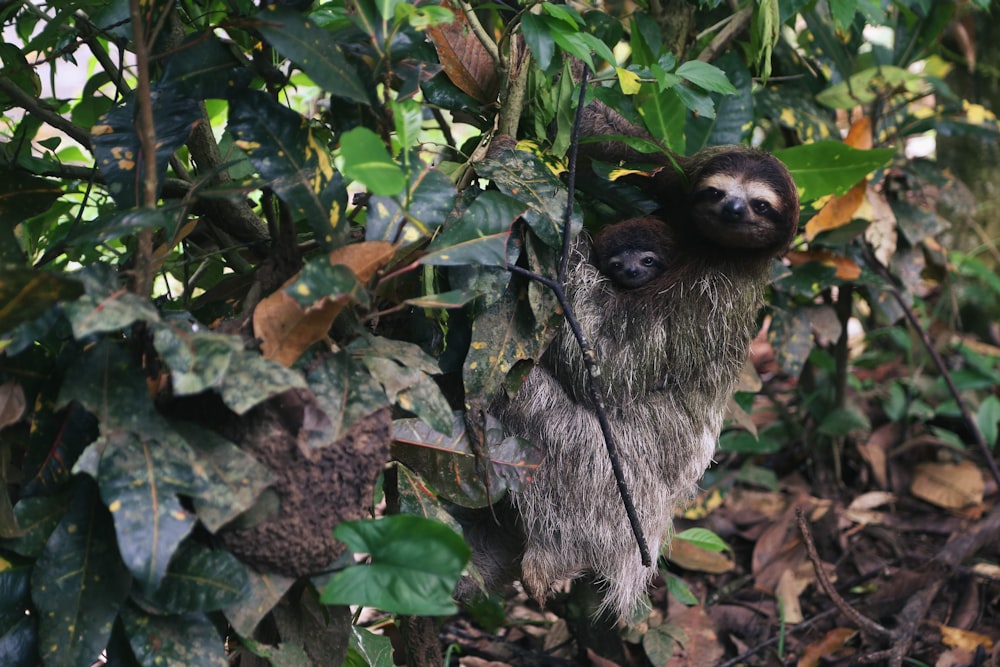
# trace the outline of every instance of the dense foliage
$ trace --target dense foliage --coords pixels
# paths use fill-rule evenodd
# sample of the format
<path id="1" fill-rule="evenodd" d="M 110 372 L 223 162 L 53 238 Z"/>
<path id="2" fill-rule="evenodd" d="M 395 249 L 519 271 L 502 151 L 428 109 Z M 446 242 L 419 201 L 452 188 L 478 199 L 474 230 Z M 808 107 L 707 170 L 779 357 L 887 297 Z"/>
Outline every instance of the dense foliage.
<path id="1" fill-rule="evenodd" d="M 977 440 L 995 447 L 999 414 L 995 350 L 959 335 L 946 346 L 958 392 L 948 391 L 943 368 L 878 382 L 849 373 L 904 354 L 916 369 L 930 363 L 899 322 L 909 313 L 918 331 L 947 308 L 998 298 L 1000 284 L 974 250 L 947 248 L 947 215 L 919 193 L 957 187 L 932 160 L 904 158 L 909 139 L 935 133 L 997 138 L 993 114 L 952 94 L 944 78 L 957 57 L 941 41 L 959 10 L 953 2 L 756 2 L 735 11 L 717 2 L 604 5 L 420 3 L 379 0 L 314 2 L 75 0 L 5 3 L 0 98 L 5 115 L 0 142 L 0 495 L 0 664 L 88 665 L 106 648 L 113 664 L 224 665 L 226 640 L 276 664 L 391 664 L 386 640 L 353 625 L 344 605 L 359 604 L 410 616 L 454 613 L 450 593 L 469 555 L 438 501 L 480 508 L 522 482 L 538 458 L 530 443 L 508 440 L 482 412 L 491 396 L 541 351 L 562 315 L 547 288 L 506 270 L 512 263 L 552 277 L 568 217 L 575 231 L 656 207 L 638 191 L 610 180 L 614 165 L 589 165 L 569 217 L 566 173 L 578 93 L 567 54 L 591 66 L 596 84 L 590 92 L 663 141 L 663 148 L 687 155 L 714 143 L 752 143 L 774 151 L 797 178 L 806 224 L 787 260 L 775 266 L 767 330 L 782 375 L 800 380 L 782 405 L 789 413 L 757 432 L 748 413 L 758 386 L 748 377 L 721 445 L 735 471 L 725 483 L 776 486 L 765 456 L 787 447 L 817 459 L 817 474 L 836 468 L 842 446 L 872 432 L 870 402 L 887 421 L 910 423 L 962 452 Z M 287 535 L 253 528 L 277 522 L 305 531 L 302 573 L 281 567 Z M 851 317 L 867 337 L 866 348 L 848 358 Z M 393 461 L 372 495 L 372 484 L 390 458 L 387 419 L 391 410 Z M 924 300 L 961 278 L 953 299 Z M 368 519 L 384 494 L 389 517 Z M 300 493 L 295 517 L 288 517 L 290 492 Z M 66 75 L 81 75 L 81 85 L 66 92 Z M 697 532 L 691 540 L 709 548 L 717 541 Z M 670 579 L 673 592 L 691 598 L 680 580 Z M 368 565 L 354 565 L 351 552 L 369 554 Z"/>

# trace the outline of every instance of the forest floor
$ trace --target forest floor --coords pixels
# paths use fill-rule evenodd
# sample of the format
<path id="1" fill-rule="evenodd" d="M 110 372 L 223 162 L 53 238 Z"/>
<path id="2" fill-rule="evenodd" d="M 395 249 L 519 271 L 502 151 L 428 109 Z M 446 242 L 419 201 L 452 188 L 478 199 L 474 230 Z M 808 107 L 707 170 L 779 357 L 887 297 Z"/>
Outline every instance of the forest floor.
<path id="1" fill-rule="evenodd" d="M 873 430 L 860 439 L 843 438 L 836 451 L 813 451 L 794 443 L 753 461 L 777 473 L 776 490 L 733 482 L 748 456 L 721 455 L 693 508 L 677 519 L 677 531 L 696 526 L 713 530 L 731 548 L 715 553 L 681 540 L 673 540 L 664 571 L 651 590 L 652 613 L 634 627 L 591 619 L 593 589 L 580 581 L 542 608 L 516 588 L 503 600 L 494 600 L 443 624 L 442 646 L 451 647 L 450 664 L 477 667 L 552 665 L 592 665 L 596 667 L 791 665 L 802 667 L 867 664 L 947 667 L 1000 664 L 1000 495 L 988 465 L 978 456 L 942 456 L 943 445 L 928 430 L 885 421 L 885 417 L 870 413 Z M 752 411 L 759 428 L 774 415 L 765 403 L 790 397 L 789 380 L 776 375 L 767 345 L 755 344 L 755 366 L 768 385 L 767 398 Z M 666 591 L 668 579 L 683 581 L 694 595 L 686 603 Z M 900 369 L 882 368 L 871 372 L 890 375 Z"/>

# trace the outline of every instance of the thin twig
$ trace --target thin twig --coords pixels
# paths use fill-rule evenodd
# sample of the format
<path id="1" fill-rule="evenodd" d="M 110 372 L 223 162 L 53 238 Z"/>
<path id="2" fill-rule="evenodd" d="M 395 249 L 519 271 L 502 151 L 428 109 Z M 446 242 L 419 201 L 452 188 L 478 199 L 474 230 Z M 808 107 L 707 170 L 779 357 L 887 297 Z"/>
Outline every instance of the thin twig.
<path id="1" fill-rule="evenodd" d="M 821 587 L 839 611 L 849 618 L 861 629 L 870 634 L 893 639 L 893 632 L 860 613 L 842 598 L 830 581 L 817 552 L 811 533 L 802 508 L 796 508 L 796 514 L 797 522 L 811 562 Z"/>
<path id="2" fill-rule="evenodd" d="M 909 323 L 917 333 L 956 402 L 967 427 L 970 431 L 996 483 L 1000 486 L 1000 470 L 986 441 L 953 380 L 944 361 L 934 346 L 926 330 L 922 327 L 913 311 L 905 302 L 899 289 L 887 270 L 867 247 L 865 251 L 867 261 L 883 279 L 888 287 L 890 292 L 902 310 Z"/>

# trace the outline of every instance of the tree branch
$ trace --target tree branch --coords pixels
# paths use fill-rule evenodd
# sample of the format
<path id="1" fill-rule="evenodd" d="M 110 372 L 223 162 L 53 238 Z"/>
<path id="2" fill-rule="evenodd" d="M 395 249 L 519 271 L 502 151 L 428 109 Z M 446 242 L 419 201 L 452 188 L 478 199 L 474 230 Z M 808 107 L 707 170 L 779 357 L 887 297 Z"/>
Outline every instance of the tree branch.
<path id="1" fill-rule="evenodd" d="M 134 39 L 137 71 L 137 80 L 135 102 L 137 111 L 135 120 L 136 130 L 141 148 L 143 176 L 141 183 L 142 191 L 137 203 L 146 208 L 155 209 L 157 196 L 156 138 L 149 67 L 150 63 L 150 45 L 147 40 L 141 0 L 130 0 L 130 16 Z M 144 229 L 137 234 L 138 239 L 133 270 L 132 290 L 142 296 L 148 295 L 151 289 L 153 274 L 153 262 L 152 258 L 153 244 L 153 229 Z"/>
<path id="2" fill-rule="evenodd" d="M 5 77 L 0 77 L 0 91 L 10 98 L 12 102 L 51 126 L 63 132 L 79 143 L 89 151 L 91 147 L 90 138 L 88 133 L 54 111 L 45 103 L 29 95 L 22 90 L 9 79 Z"/>

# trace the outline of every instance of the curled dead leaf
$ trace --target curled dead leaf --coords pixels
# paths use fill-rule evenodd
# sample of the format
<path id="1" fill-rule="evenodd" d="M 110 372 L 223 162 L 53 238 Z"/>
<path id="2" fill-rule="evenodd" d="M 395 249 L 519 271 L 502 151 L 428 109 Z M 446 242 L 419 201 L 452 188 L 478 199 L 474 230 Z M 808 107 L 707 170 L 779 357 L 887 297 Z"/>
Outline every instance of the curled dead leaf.
<path id="1" fill-rule="evenodd" d="M 960 509 L 968 506 L 981 504 L 984 496 L 985 484 L 982 472 L 973 462 L 965 460 L 958 463 L 926 463 L 917 465 L 910 490 L 913 495 L 940 507 L 951 509 Z"/>
<path id="2" fill-rule="evenodd" d="M 254 310 L 253 319 L 254 334 L 261 342 L 261 351 L 264 356 L 290 367 L 306 349 L 326 336 L 334 320 L 349 301 L 347 296 L 328 297 L 321 295 L 313 305 L 304 308 L 284 291 L 286 287 L 298 280 L 300 274 L 296 274 L 276 291 L 261 301 Z M 332 251 L 329 256 L 331 265 L 343 265 L 348 267 L 362 283 L 366 283 L 391 259 L 394 248 L 392 244 L 380 240 L 349 245 Z"/>

